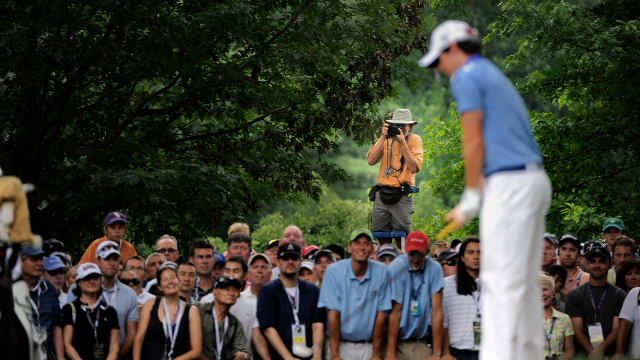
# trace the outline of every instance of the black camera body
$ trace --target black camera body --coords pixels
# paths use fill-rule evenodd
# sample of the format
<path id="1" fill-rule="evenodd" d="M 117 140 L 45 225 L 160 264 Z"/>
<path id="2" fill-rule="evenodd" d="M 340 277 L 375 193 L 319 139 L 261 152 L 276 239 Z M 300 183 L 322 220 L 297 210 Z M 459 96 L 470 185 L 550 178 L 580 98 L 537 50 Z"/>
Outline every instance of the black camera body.
<path id="1" fill-rule="evenodd" d="M 389 124 L 387 130 L 387 138 L 391 138 L 397 136 L 397 135 L 402 134 L 402 130 L 399 124 Z"/>

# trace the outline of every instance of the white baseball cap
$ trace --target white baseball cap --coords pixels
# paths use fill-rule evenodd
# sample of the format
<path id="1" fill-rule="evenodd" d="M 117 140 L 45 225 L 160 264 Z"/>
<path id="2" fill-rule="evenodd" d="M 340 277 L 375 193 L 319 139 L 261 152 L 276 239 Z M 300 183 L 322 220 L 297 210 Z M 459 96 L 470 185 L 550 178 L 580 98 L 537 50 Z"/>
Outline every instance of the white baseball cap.
<path id="1" fill-rule="evenodd" d="M 95 274 L 102 275 L 100 270 L 98 266 L 94 263 L 85 263 L 80 265 L 79 265 L 77 269 L 76 280 L 80 280 L 92 274 Z"/>
<path id="2" fill-rule="evenodd" d="M 467 22 L 456 20 L 447 20 L 436 27 L 431 35 L 429 50 L 418 62 L 419 66 L 424 67 L 429 67 L 437 60 L 444 50 L 446 50 L 451 44 L 466 41 L 474 41 L 480 43 L 481 41 L 478 30 L 471 27 Z"/>
<path id="3" fill-rule="evenodd" d="M 100 258 L 105 259 L 110 255 L 112 254 L 116 254 L 119 256 L 121 255 L 119 250 L 118 249 L 118 245 L 116 242 L 109 240 L 105 241 L 104 241 L 99 244 L 96 250 L 96 258 Z"/>
<path id="4" fill-rule="evenodd" d="M 301 269 L 304 268 L 308 269 L 312 271 L 314 270 L 314 263 L 311 261 L 302 261 L 301 264 Z"/>

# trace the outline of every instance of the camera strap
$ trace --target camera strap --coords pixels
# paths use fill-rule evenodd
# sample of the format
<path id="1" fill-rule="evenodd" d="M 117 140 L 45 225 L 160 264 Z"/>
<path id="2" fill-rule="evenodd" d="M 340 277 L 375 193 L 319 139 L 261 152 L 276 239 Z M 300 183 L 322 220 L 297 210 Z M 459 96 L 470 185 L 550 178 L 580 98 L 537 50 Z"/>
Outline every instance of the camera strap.
<path id="1" fill-rule="evenodd" d="M 387 167 L 385 171 L 385 174 L 389 174 L 391 170 L 393 170 L 397 172 L 399 172 L 396 176 L 396 177 L 400 175 L 402 173 L 405 161 L 404 156 L 401 156 L 400 162 L 401 164 L 400 169 L 393 168 L 391 164 L 393 156 L 393 146 L 395 139 L 392 139 L 391 145 L 389 150 L 388 155 Z M 408 139 L 408 136 L 405 138 Z"/>

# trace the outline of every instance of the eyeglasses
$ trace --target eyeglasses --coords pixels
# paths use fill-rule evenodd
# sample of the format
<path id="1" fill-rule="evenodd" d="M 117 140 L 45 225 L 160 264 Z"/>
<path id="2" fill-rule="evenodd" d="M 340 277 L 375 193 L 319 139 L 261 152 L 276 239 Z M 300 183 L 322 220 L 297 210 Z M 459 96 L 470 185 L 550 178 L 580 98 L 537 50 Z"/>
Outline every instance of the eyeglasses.
<path id="1" fill-rule="evenodd" d="M 139 285 L 140 284 L 140 280 L 136 278 L 130 278 L 132 279 L 126 278 L 122 278 L 121 280 L 120 278 L 120 282 L 126 285 L 130 285 L 130 283 L 135 286 Z"/>
<path id="2" fill-rule="evenodd" d="M 111 250 L 112 249 L 118 250 L 120 249 L 116 246 L 112 245 L 107 245 L 103 247 L 101 251 Z"/>
<path id="3" fill-rule="evenodd" d="M 64 269 L 55 269 L 57 270 L 47 271 L 47 273 L 51 276 L 64 275 L 66 273 Z"/>
<path id="4" fill-rule="evenodd" d="M 167 253 L 172 254 L 178 251 L 179 250 L 173 249 L 160 249 L 158 250 L 157 251 L 157 252 L 163 254 Z"/>

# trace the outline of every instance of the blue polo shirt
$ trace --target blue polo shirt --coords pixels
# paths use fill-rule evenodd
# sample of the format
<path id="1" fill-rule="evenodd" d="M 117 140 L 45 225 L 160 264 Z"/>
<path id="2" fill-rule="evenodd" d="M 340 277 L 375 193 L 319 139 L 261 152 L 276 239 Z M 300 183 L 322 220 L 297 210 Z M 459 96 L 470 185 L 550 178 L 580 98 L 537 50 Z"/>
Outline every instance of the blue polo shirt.
<path id="1" fill-rule="evenodd" d="M 119 329 L 119 345 L 122 346 L 126 337 L 126 322 L 139 322 L 139 317 L 137 305 L 137 296 L 135 291 L 130 287 L 123 284 L 116 278 L 114 286 L 108 291 L 103 288 L 102 296 L 103 300 L 115 309 L 118 315 Z M 68 291 L 68 303 L 73 302 L 77 297 L 73 294 L 72 290 L 76 288 L 78 284 L 74 283 Z"/>
<path id="2" fill-rule="evenodd" d="M 438 263 L 427 257 L 419 270 L 413 271 L 410 266 L 407 255 L 406 254 L 397 257 L 389 266 L 388 270 L 389 274 L 392 300 L 397 303 L 402 304 L 402 311 L 398 339 L 405 340 L 412 338 L 426 338 L 431 316 L 431 296 L 444 288 L 444 279 L 442 269 Z M 419 315 L 410 315 L 410 306 L 411 300 L 419 300 Z M 411 290 L 413 286 L 413 295 Z"/>
<path id="3" fill-rule="evenodd" d="M 47 335 L 47 349 L 53 352 L 52 326 L 55 325 L 62 327 L 64 326 L 64 321 L 57 294 L 53 284 L 41 277 L 40 279 L 34 288 L 30 292 L 30 297 L 33 302 L 32 309 L 33 322 L 37 327 L 38 323 L 42 328 L 46 329 Z M 37 313 L 33 306 L 34 304 L 37 309 Z"/>
<path id="4" fill-rule="evenodd" d="M 292 324 L 296 324 L 291 303 L 281 280 L 278 279 L 267 283 L 260 289 L 257 305 L 257 315 L 261 330 L 263 331 L 268 328 L 273 327 L 278 333 L 284 344 L 291 353 L 292 351 Z M 317 305 L 320 293 L 320 289 L 314 284 L 304 281 L 298 280 L 299 296 L 299 308 L 298 315 L 300 323 L 305 325 L 306 347 L 313 347 L 313 339 L 312 326 L 315 322 L 324 324 L 326 320 L 326 311 L 319 309 Z M 269 344 L 269 350 L 272 359 L 282 359 L 278 352 Z"/>
<path id="5" fill-rule="evenodd" d="M 493 64 L 488 60 L 478 56 L 472 56 L 467 63 L 458 69 L 451 75 L 450 90 L 456 103 L 458 113 L 463 114 L 470 111 L 483 111 L 482 128 L 485 154 L 483 172 L 486 175 L 501 169 L 517 167 L 533 162 L 541 163 L 541 158 L 538 146 L 534 139 L 527 109 L 522 98 L 509 79 Z"/>
<path id="6" fill-rule="evenodd" d="M 322 285 L 318 307 L 339 311 L 341 316 L 341 323 L 340 332 L 342 340 L 353 341 L 371 341 L 376 317 L 378 311 L 386 311 L 391 309 L 391 295 L 387 269 L 384 264 L 369 260 L 367 269 L 362 280 L 358 280 L 351 267 L 351 259 L 344 259 L 327 267 Z"/>

